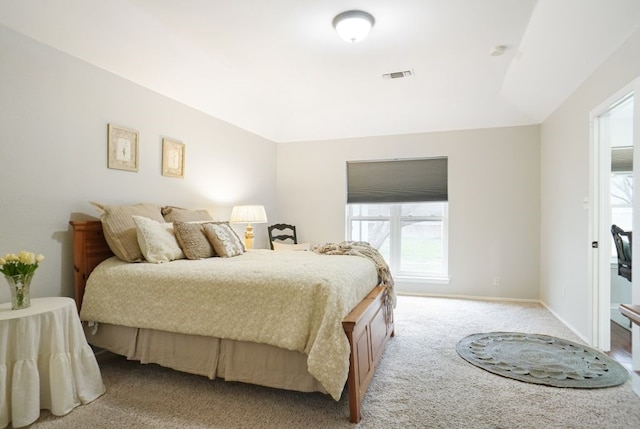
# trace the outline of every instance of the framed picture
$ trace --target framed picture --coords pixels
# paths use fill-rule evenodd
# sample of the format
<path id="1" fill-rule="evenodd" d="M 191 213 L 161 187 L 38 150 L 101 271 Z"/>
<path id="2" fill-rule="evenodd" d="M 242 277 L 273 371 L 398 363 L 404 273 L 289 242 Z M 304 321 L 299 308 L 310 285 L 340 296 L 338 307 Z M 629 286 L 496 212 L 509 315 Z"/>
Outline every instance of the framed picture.
<path id="1" fill-rule="evenodd" d="M 110 124 L 108 126 L 108 168 L 131 171 L 138 172 L 138 157 L 139 135 L 138 131 Z"/>
<path id="2" fill-rule="evenodd" d="M 185 144 L 165 138 L 163 138 L 162 145 L 162 175 L 171 177 L 184 178 L 185 154 Z"/>

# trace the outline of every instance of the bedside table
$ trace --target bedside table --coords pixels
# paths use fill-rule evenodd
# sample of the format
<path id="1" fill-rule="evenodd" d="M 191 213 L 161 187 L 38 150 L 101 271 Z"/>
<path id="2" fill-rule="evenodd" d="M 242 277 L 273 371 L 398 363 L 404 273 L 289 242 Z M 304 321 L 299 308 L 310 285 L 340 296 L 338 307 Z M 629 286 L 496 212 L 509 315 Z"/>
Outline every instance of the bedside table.
<path id="1" fill-rule="evenodd" d="M 0 304 L 0 428 L 4 428 L 11 422 L 14 427 L 28 426 L 39 418 L 41 409 L 49 409 L 54 415 L 63 416 L 79 405 L 89 403 L 104 393 L 105 389 L 94 353 L 87 342 L 78 316 L 75 301 L 65 297 L 35 298 L 31 300 L 31 307 L 19 310 L 11 310 L 11 303 Z"/>

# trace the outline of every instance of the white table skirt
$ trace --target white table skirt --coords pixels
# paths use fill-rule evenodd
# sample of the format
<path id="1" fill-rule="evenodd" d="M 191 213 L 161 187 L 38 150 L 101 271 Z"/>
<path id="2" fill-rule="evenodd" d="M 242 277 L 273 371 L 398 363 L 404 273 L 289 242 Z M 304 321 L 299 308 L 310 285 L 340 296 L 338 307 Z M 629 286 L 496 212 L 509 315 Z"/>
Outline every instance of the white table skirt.
<path id="1" fill-rule="evenodd" d="M 20 310 L 10 310 L 10 303 L 0 304 L 0 428 L 5 428 L 11 422 L 14 427 L 26 426 L 38 420 L 41 409 L 48 409 L 55 415 L 65 415 L 79 405 L 89 403 L 104 393 L 105 389 L 94 353 L 86 341 L 78 316 L 75 303 L 72 299 L 63 297 L 31 299 L 31 307 Z"/>

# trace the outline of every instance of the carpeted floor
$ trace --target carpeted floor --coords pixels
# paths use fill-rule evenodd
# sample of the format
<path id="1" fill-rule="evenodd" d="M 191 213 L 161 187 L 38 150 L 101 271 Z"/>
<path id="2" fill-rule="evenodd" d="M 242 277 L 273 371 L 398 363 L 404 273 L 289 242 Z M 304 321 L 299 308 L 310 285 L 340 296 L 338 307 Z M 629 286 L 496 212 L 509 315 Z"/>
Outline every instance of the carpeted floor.
<path id="1" fill-rule="evenodd" d="M 346 394 L 338 403 L 321 394 L 303 394 L 221 381 L 180 373 L 153 365 L 140 365 L 113 355 L 103 355 L 99 359 L 107 393 L 92 403 L 77 408 L 64 417 L 54 417 L 44 410 L 40 419 L 30 427 L 35 429 L 142 428 L 472 428 L 640 428 L 640 400 L 632 391 L 630 382 L 615 387 L 599 389 L 566 389 L 526 383 L 497 376 L 471 365 L 456 354 L 456 343 L 472 333 L 495 331 L 513 331 L 551 335 L 577 342 L 582 342 L 540 305 L 531 304 L 409 297 L 400 296 L 396 312 L 396 337 L 391 340 L 364 401 L 362 423 L 349 425 Z"/>

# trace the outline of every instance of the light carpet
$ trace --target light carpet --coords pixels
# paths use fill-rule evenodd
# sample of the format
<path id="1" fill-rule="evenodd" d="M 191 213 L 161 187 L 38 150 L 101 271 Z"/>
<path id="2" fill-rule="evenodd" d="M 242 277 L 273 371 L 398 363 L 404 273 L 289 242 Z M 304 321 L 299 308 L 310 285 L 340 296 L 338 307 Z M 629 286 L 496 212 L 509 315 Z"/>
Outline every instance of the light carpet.
<path id="1" fill-rule="evenodd" d="M 77 408 L 64 417 L 57 417 L 43 411 L 40 419 L 31 426 L 35 429 L 140 428 L 543 428 L 640 428 L 640 400 L 632 391 L 630 381 L 618 386 L 604 389 L 560 389 L 499 377 L 469 364 L 457 355 L 456 345 L 460 339 L 477 332 L 513 331 L 551 335 L 577 342 L 582 342 L 540 304 L 497 302 L 399 296 L 396 311 L 396 337 L 391 339 L 363 403 L 363 419 L 357 426 L 348 423 L 348 403 L 345 392 L 339 403 L 322 394 L 303 394 L 222 381 L 181 373 L 154 365 L 142 365 L 111 355 L 101 356 L 99 360 L 107 392 L 92 403 Z"/>

